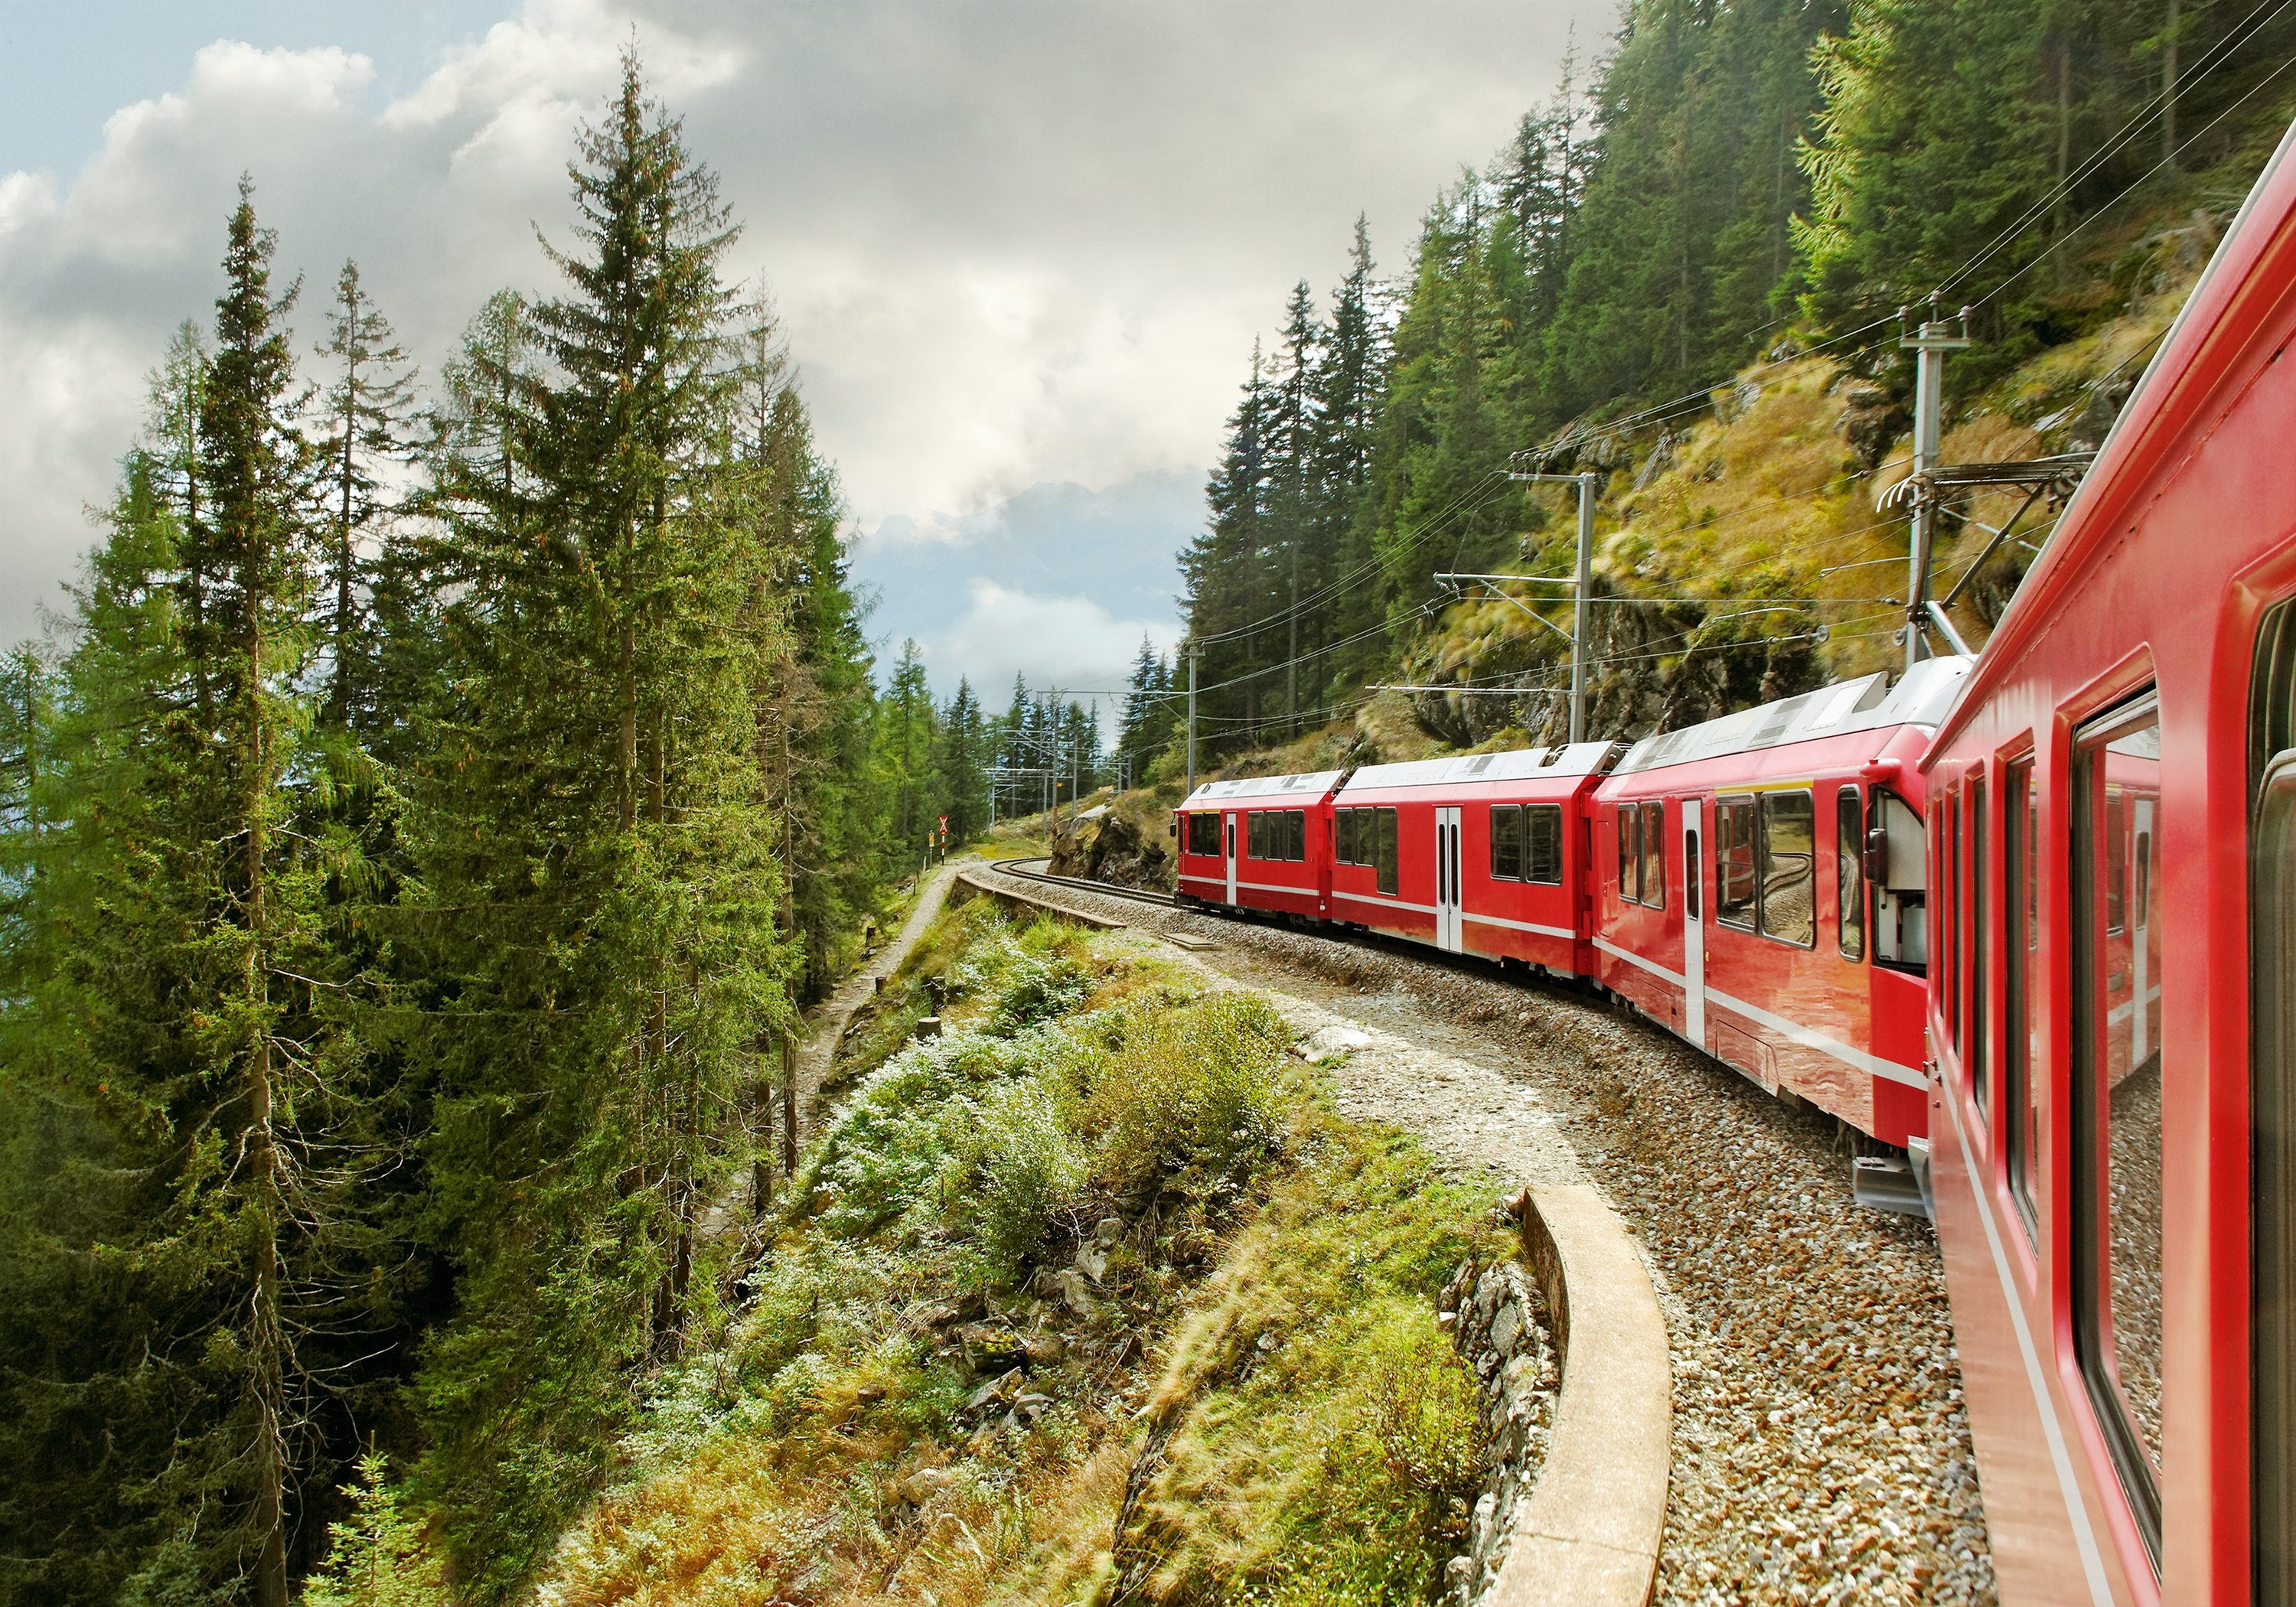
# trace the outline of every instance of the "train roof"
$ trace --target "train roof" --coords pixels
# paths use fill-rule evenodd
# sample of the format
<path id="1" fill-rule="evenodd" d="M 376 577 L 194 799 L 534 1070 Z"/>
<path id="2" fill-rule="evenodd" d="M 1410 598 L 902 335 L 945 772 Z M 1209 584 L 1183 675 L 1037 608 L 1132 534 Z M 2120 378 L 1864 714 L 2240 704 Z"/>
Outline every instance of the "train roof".
<path id="1" fill-rule="evenodd" d="M 1184 808 L 1243 798 L 1264 798 L 1282 794 L 1308 794 L 1319 799 L 1330 792 L 1345 773 L 1338 769 L 1317 772 L 1263 776 L 1202 783 L 1180 807 Z"/>
<path id="2" fill-rule="evenodd" d="M 1429 785 L 1556 778 L 1577 778 L 1602 772 L 1615 745 L 1608 742 L 1582 742 L 1543 748 L 1457 756 L 1367 767 L 1357 769 L 1348 782 L 1346 792 Z"/>
<path id="3" fill-rule="evenodd" d="M 1614 774 L 1624 775 L 1865 731 L 1912 726 L 1933 731 L 1945 717 L 1971 667 L 1971 660 L 1957 656 L 1923 660 L 1891 685 L 1886 672 L 1841 683 L 1637 742 L 1617 765 Z"/>

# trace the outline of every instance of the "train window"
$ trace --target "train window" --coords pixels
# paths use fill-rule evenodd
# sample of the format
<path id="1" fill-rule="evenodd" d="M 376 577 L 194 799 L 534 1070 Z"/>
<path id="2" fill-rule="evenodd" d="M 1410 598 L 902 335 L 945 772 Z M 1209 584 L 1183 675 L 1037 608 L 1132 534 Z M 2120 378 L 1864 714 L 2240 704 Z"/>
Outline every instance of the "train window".
<path id="1" fill-rule="evenodd" d="M 1262 861 L 1269 857 L 1268 846 L 1267 816 L 1265 811 L 1251 811 L 1247 814 L 1246 852 L 1248 857 Z"/>
<path id="2" fill-rule="evenodd" d="M 1393 895 L 1398 890 L 1398 812 L 1394 808 L 1381 808 L 1371 810 L 1373 832 L 1373 863 L 1376 874 L 1376 888 L 1380 893 Z"/>
<path id="3" fill-rule="evenodd" d="M 1837 838 L 1836 873 L 1838 946 L 1841 956 L 1853 962 L 1863 959 L 1865 945 L 1864 885 L 1862 861 L 1864 837 L 1863 810 L 1857 785 L 1845 783 L 1836 792 Z"/>
<path id="4" fill-rule="evenodd" d="M 1525 805 L 1523 811 L 1525 825 L 1525 856 L 1524 878 L 1527 881 L 1556 886 L 1562 881 L 1562 810 L 1559 805 Z"/>
<path id="5" fill-rule="evenodd" d="M 1759 798 L 1760 821 L 1759 931 L 1767 937 L 1805 947 L 1815 947 L 1815 824 L 1812 795 L 1805 791 L 1763 793 Z"/>
<path id="6" fill-rule="evenodd" d="M 1663 802 L 1651 799 L 1641 806 L 1641 901 L 1649 906 L 1663 908 L 1666 902 Z"/>
<path id="7" fill-rule="evenodd" d="M 1959 874 L 1963 831 L 1960 792 L 1957 788 L 1948 791 L 1936 808 L 1942 869 L 1940 890 L 1948 906 L 1939 914 L 1945 937 L 1939 957 L 1943 978 L 1942 1013 L 1948 1041 L 1958 1054 L 1962 1041 L 1961 1005 L 1964 972 L 1959 923 L 1966 896 Z"/>
<path id="8" fill-rule="evenodd" d="M 1620 888 L 1621 899 L 1640 903 L 1640 877 L 1642 864 L 1642 816 L 1638 804 L 1628 803 L 1621 806 L 1619 814 L 1620 855 Z"/>
<path id="9" fill-rule="evenodd" d="M 1490 874 L 1494 880 L 1521 880 L 1523 873 L 1522 810 L 1520 805 L 1495 805 L 1489 808 Z"/>
<path id="10" fill-rule="evenodd" d="M 2011 1191 L 2030 1241 L 2038 1244 L 2038 1152 L 2041 1125 L 2038 1002 L 2043 982 L 2038 924 L 2038 798 L 2034 787 L 2033 761 L 2029 756 L 2013 762 L 2007 772 L 2005 801 L 2005 879 L 2003 901 L 2009 921 L 2005 955 L 2006 1031 L 2003 1063 L 2003 1129 Z"/>
<path id="11" fill-rule="evenodd" d="M 1215 812 L 1196 812 L 1187 816 L 1187 852 L 1193 856 L 1218 857 L 1220 854 L 1220 816 Z"/>
<path id="12" fill-rule="evenodd" d="M 2158 1486 L 2161 1447 L 2161 1256 L 2162 945 L 2157 847 L 2160 805 L 2160 733 L 2156 701 L 2149 695 L 2082 730 L 2077 749 L 2072 850 L 2074 1022 L 2072 1224 L 2076 1295 L 2073 1326 L 2081 1370 L 2134 1515 L 2157 1564 L 2160 1532 Z M 2128 896 L 2123 932 L 2113 935 L 2105 926 L 2111 876 L 2103 805 L 2111 786 L 2120 788 L 2127 808 Z"/>
<path id="13" fill-rule="evenodd" d="M 1357 811 L 1349 807 L 1335 809 L 1333 819 L 1333 857 L 1336 864 L 1352 864 L 1356 862 L 1355 849 L 1355 825 Z"/>
<path id="14" fill-rule="evenodd" d="M 2254 810 L 2250 848 L 2251 936 L 2252 1353 L 2252 1524 L 2256 1607 L 2296 1605 L 2296 604 L 2283 604 L 2268 615 L 2259 636 L 2251 693 L 2249 768 Z"/>
<path id="15" fill-rule="evenodd" d="M 1920 814 L 1900 798 L 1885 789 L 1874 788 L 1868 808 L 1868 841 L 1878 860 L 1868 897 L 1873 957 L 1881 963 L 1910 972 L 1926 972 L 1928 959 L 1928 845 Z"/>
<path id="16" fill-rule="evenodd" d="M 1751 930 L 1754 927 L 1756 901 L 1755 802 L 1751 797 L 1717 799 L 1714 833 L 1716 918 L 1719 922 Z"/>
<path id="17" fill-rule="evenodd" d="M 1987 916 L 1993 897 L 1988 875 L 1990 834 L 1986 783 L 1981 778 L 1972 781 L 1970 791 L 1971 824 L 1968 932 L 1971 945 L 1967 970 L 1971 996 L 1970 1040 L 1966 1054 L 1972 1096 L 1982 1119 L 1990 1123 L 1990 1045 L 1988 1013 L 1990 937 Z"/>

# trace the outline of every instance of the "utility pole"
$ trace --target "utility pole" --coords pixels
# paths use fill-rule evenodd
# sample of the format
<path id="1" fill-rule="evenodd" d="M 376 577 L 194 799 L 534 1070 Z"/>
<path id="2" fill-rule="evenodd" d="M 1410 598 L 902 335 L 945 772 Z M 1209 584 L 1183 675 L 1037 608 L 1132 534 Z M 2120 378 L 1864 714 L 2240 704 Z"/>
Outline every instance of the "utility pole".
<path id="1" fill-rule="evenodd" d="M 1186 709 L 1186 790 L 1184 796 L 1192 796 L 1196 788 L 1197 757 L 1196 743 L 1196 696 L 1200 661 L 1200 647 L 1192 640 L 1188 649 L 1189 678 Z"/>
<path id="2" fill-rule="evenodd" d="M 1575 484 L 1578 493 L 1577 543 L 1574 594 L 1569 742 L 1575 744 L 1586 740 L 1586 703 L 1589 656 L 1587 652 L 1595 500 L 1599 476 L 1591 471 L 1572 475 L 1510 472 L 1509 480 L 1523 483 Z"/>
<path id="3" fill-rule="evenodd" d="M 1921 324 L 1915 335 L 1901 339 L 1900 347 L 1917 353 L 1911 482 L 1914 499 L 1906 617 L 1906 668 L 1909 672 L 1923 656 L 1929 582 L 1939 500 L 1930 477 L 1937 466 L 1941 440 L 1942 365 L 1945 352 L 1968 348 L 1967 307 L 1962 309 L 1957 328 L 1937 317 L 1932 296 L 1931 317 Z"/>

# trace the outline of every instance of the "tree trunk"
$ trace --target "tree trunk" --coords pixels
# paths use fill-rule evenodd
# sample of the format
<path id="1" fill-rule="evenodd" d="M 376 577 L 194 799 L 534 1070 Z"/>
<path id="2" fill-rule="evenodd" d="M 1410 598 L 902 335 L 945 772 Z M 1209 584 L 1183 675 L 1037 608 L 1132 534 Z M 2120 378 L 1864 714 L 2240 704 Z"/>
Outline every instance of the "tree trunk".
<path id="1" fill-rule="evenodd" d="M 257 1242 L 254 1285 L 249 1316 L 255 1431 L 252 1463 L 258 1551 L 256 1585 L 258 1607 L 288 1607 L 284 1527 L 283 1357 L 278 1242 L 283 1190 L 279 1174 L 281 1162 L 273 1128 L 275 1099 L 267 1021 L 266 911 L 265 874 L 267 747 L 261 694 L 261 598 L 253 586 L 248 587 L 247 726 L 243 747 L 246 955 L 242 985 L 256 1021 L 246 1078 L 249 1106 L 247 1148 Z M 248 562 L 251 578 L 259 562 L 251 552 Z"/>
<path id="2" fill-rule="evenodd" d="M 2162 51 L 2162 162 L 2173 171 L 2176 168 L 2177 139 L 2177 98 L 2178 85 L 2178 41 L 2179 0 L 2167 0 Z"/>

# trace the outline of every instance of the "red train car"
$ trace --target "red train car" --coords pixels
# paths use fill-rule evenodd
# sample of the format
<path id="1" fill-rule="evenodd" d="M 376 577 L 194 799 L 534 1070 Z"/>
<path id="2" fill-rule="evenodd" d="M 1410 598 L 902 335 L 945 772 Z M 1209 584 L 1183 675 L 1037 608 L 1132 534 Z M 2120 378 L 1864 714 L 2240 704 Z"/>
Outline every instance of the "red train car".
<path id="1" fill-rule="evenodd" d="M 1939 897 L 1930 1016 L 1935 1201 L 2003 1602 L 2286 1607 L 2296 1601 L 2296 164 L 2282 144 L 1990 641 L 1925 759 Z"/>
<path id="2" fill-rule="evenodd" d="M 1346 772 L 1329 771 L 1210 783 L 1198 787 L 1175 815 L 1174 832 L 1179 848 L 1177 890 L 1182 899 L 1317 918 L 1327 915 L 1331 889 L 1331 798 Z"/>
<path id="3" fill-rule="evenodd" d="M 1799 1095 L 1885 1143 L 1904 1147 L 1927 1132 L 1922 1037 L 1926 999 L 1928 882 L 1919 758 L 1969 668 L 1965 660 L 1926 660 L 1894 685 L 1880 673 L 1643 741 L 1630 750 L 1594 796 L 1593 974 L 1610 990 L 1769 1089 Z"/>
<path id="4" fill-rule="evenodd" d="M 1585 801 L 1617 750 L 1612 743 L 1583 743 L 1369 767 L 1355 771 L 1336 795 L 1330 914 L 1332 920 L 1435 945 L 1445 950 L 1538 965 L 1559 973 L 1583 974 L 1588 969 Z"/>

